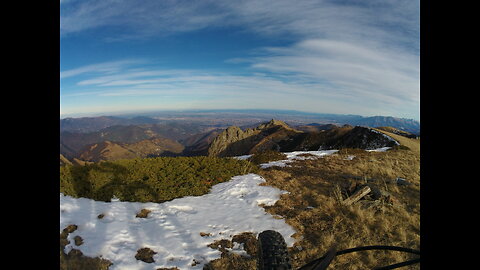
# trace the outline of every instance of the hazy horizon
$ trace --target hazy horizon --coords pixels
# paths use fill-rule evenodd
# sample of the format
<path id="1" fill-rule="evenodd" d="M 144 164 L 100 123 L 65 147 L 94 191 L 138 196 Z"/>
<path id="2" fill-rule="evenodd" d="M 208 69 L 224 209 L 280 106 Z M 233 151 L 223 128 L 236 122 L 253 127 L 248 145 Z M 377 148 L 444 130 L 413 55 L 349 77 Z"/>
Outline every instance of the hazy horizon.
<path id="1" fill-rule="evenodd" d="M 323 113 L 309 112 L 297 110 L 287 110 L 265 109 L 190 109 L 186 110 L 161 110 L 139 111 L 129 111 L 97 113 L 84 113 L 64 115 L 60 115 L 60 119 L 73 118 L 105 117 L 123 117 L 127 118 L 136 117 L 154 117 L 163 114 L 199 113 L 220 112 L 246 114 L 283 114 L 288 116 L 297 115 L 323 116 L 333 115 L 334 116 L 354 116 L 366 118 L 371 117 L 390 117 L 416 121 L 420 123 L 420 120 L 411 118 L 405 118 L 388 115 L 370 115 L 370 116 L 355 114 L 343 114 Z"/>

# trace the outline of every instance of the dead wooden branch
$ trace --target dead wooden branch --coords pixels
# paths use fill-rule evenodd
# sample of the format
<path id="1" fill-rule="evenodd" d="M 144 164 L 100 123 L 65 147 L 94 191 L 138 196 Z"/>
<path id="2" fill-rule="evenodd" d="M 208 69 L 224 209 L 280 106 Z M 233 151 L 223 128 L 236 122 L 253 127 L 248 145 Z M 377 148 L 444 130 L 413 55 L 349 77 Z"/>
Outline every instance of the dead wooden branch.
<path id="1" fill-rule="evenodd" d="M 362 198 L 366 195 L 371 192 L 371 190 L 369 186 L 365 186 L 355 192 L 349 197 L 342 202 L 345 205 L 350 205 L 356 202 Z"/>

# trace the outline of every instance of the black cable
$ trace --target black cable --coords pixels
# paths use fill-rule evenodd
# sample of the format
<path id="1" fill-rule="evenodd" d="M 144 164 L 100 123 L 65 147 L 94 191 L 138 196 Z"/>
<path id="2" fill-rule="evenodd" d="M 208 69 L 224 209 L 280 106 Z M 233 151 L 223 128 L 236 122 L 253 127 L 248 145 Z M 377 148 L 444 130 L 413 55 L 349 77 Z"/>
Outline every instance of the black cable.
<path id="1" fill-rule="evenodd" d="M 321 260 L 316 262 L 313 268 L 313 269 L 317 269 L 321 270 L 326 269 L 331 262 L 336 256 L 336 252 L 335 248 L 331 248 L 323 257 L 324 259 Z"/>
<path id="2" fill-rule="evenodd" d="M 373 245 L 375 246 L 366 246 L 347 249 L 339 251 L 334 254 L 334 257 L 341 255 L 359 251 L 378 250 L 388 250 L 404 252 L 420 255 L 420 251 L 408 248 L 393 246 Z M 318 264 L 325 259 L 326 255 L 315 260 L 300 268 L 299 270 L 303 269 L 306 266 L 314 266 L 313 270 L 321 270 L 326 269 L 329 263 L 334 259 L 331 257 L 327 265 Z M 379 268 L 376 268 L 376 270 L 384 270 L 393 269 L 404 266 L 420 262 L 420 258 L 415 259 Z"/>
<path id="3" fill-rule="evenodd" d="M 353 248 L 340 251 L 337 252 L 336 255 L 340 255 L 358 251 L 375 250 L 389 250 L 398 251 L 416 254 L 416 255 L 420 255 L 420 251 L 408 248 L 399 247 L 395 246 L 389 246 L 375 245 L 373 246 L 366 246 Z"/>

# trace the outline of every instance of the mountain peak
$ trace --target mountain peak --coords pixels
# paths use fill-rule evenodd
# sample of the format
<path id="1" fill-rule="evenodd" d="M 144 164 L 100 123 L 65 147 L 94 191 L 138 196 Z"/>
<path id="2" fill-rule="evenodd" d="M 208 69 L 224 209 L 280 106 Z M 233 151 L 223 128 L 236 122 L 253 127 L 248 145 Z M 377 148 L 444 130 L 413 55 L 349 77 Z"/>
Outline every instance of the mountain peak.
<path id="1" fill-rule="evenodd" d="M 266 129 L 277 126 L 281 126 L 287 129 L 293 129 L 290 127 L 284 122 L 280 120 L 271 119 L 270 121 L 265 123 L 258 126 L 257 129 Z"/>

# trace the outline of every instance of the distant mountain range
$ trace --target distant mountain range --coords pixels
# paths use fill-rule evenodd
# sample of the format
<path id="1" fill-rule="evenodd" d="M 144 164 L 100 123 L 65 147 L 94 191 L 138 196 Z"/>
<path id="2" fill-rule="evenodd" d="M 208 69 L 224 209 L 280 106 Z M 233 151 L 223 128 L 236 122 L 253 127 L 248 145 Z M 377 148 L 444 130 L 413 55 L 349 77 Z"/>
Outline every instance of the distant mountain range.
<path id="1" fill-rule="evenodd" d="M 151 113 L 140 115 L 108 116 L 73 118 L 68 118 L 60 119 L 60 131 L 67 131 L 84 133 L 96 131 L 112 126 L 119 125 L 169 124 L 174 123 L 181 125 L 200 125 L 221 128 L 234 125 L 242 127 L 248 125 L 252 126 L 273 119 L 281 119 L 291 126 L 295 126 L 311 124 L 315 124 L 319 125 L 330 124 L 342 125 L 346 124 L 354 126 L 358 125 L 370 127 L 388 126 L 420 136 L 420 122 L 416 120 L 410 119 L 387 116 L 376 116 L 366 117 L 359 115 L 327 114 L 305 112 L 289 110 L 191 110 L 171 112 L 173 111 Z"/>
<path id="2" fill-rule="evenodd" d="M 114 116 L 101 116 L 99 117 L 93 117 L 71 118 L 60 119 L 60 131 L 66 131 L 84 133 L 92 132 L 97 131 L 111 126 L 122 125 L 128 125 L 153 124 L 157 122 L 156 120 L 149 117 L 144 117 L 140 116 L 131 118 L 118 117 Z"/>
<path id="3" fill-rule="evenodd" d="M 68 118 L 60 120 L 60 144 L 61 164 L 88 162 L 140 157 L 167 156 L 194 156 L 198 155 L 221 156 L 238 156 L 266 150 L 290 151 L 327 149 L 348 147 L 365 148 L 392 146 L 392 141 L 366 127 L 379 127 L 383 130 L 407 137 L 416 137 L 419 133 L 419 123 L 412 120 L 389 117 L 371 117 L 339 116 L 336 120 L 323 118 L 319 122 L 311 122 L 312 118 L 304 119 L 297 115 L 285 114 L 289 122 L 277 120 L 263 121 L 264 115 L 245 113 L 228 113 L 211 115 L 211 112 L 203 112 L 199 115 L 189 112 L 189 114 L 133 117 L 129 118 L 107 116 L 86 118 Z M 343 122 L 347 117 L 353 125 L 340 122 L 341 117 Z M 406 130 L 418 130 L 417 134 Z M 229 123 L 241 124 L 235 126 Z"/>
<path id="4" fill-rule="evenodd" d="M 108 141 L 112 143 L 133 144 L 141 141 L 158 139 L 169 140 L 169 144 L 178 143 L 187 146 L 190 144 L 197 143 L 192 137 L 208 132 L 214 129 L 208 126 L 185 124 L 175 122 L 154 124 L 144 124 L 132 125 L 130 121 L 125 121 L 126 125 L 113 125 L 97 130 L 93 129 L 93 125 L 88 125 L 87 129 L 78 124 L 74 124 L 76 132 L 66 128 L 61 128 L 60 137 L 60 151 L 65 157 L 69 158 L 78 157 L 86 146 L 103 142 Z M 100 121 L 94 120 L 97 127 L 103 126 L 111 122 L 102 117 Z M 86 132 L 86 130 L 94 130 L 90 132 Z M 101 125 L 101 121 L 104 121 Z"/>

